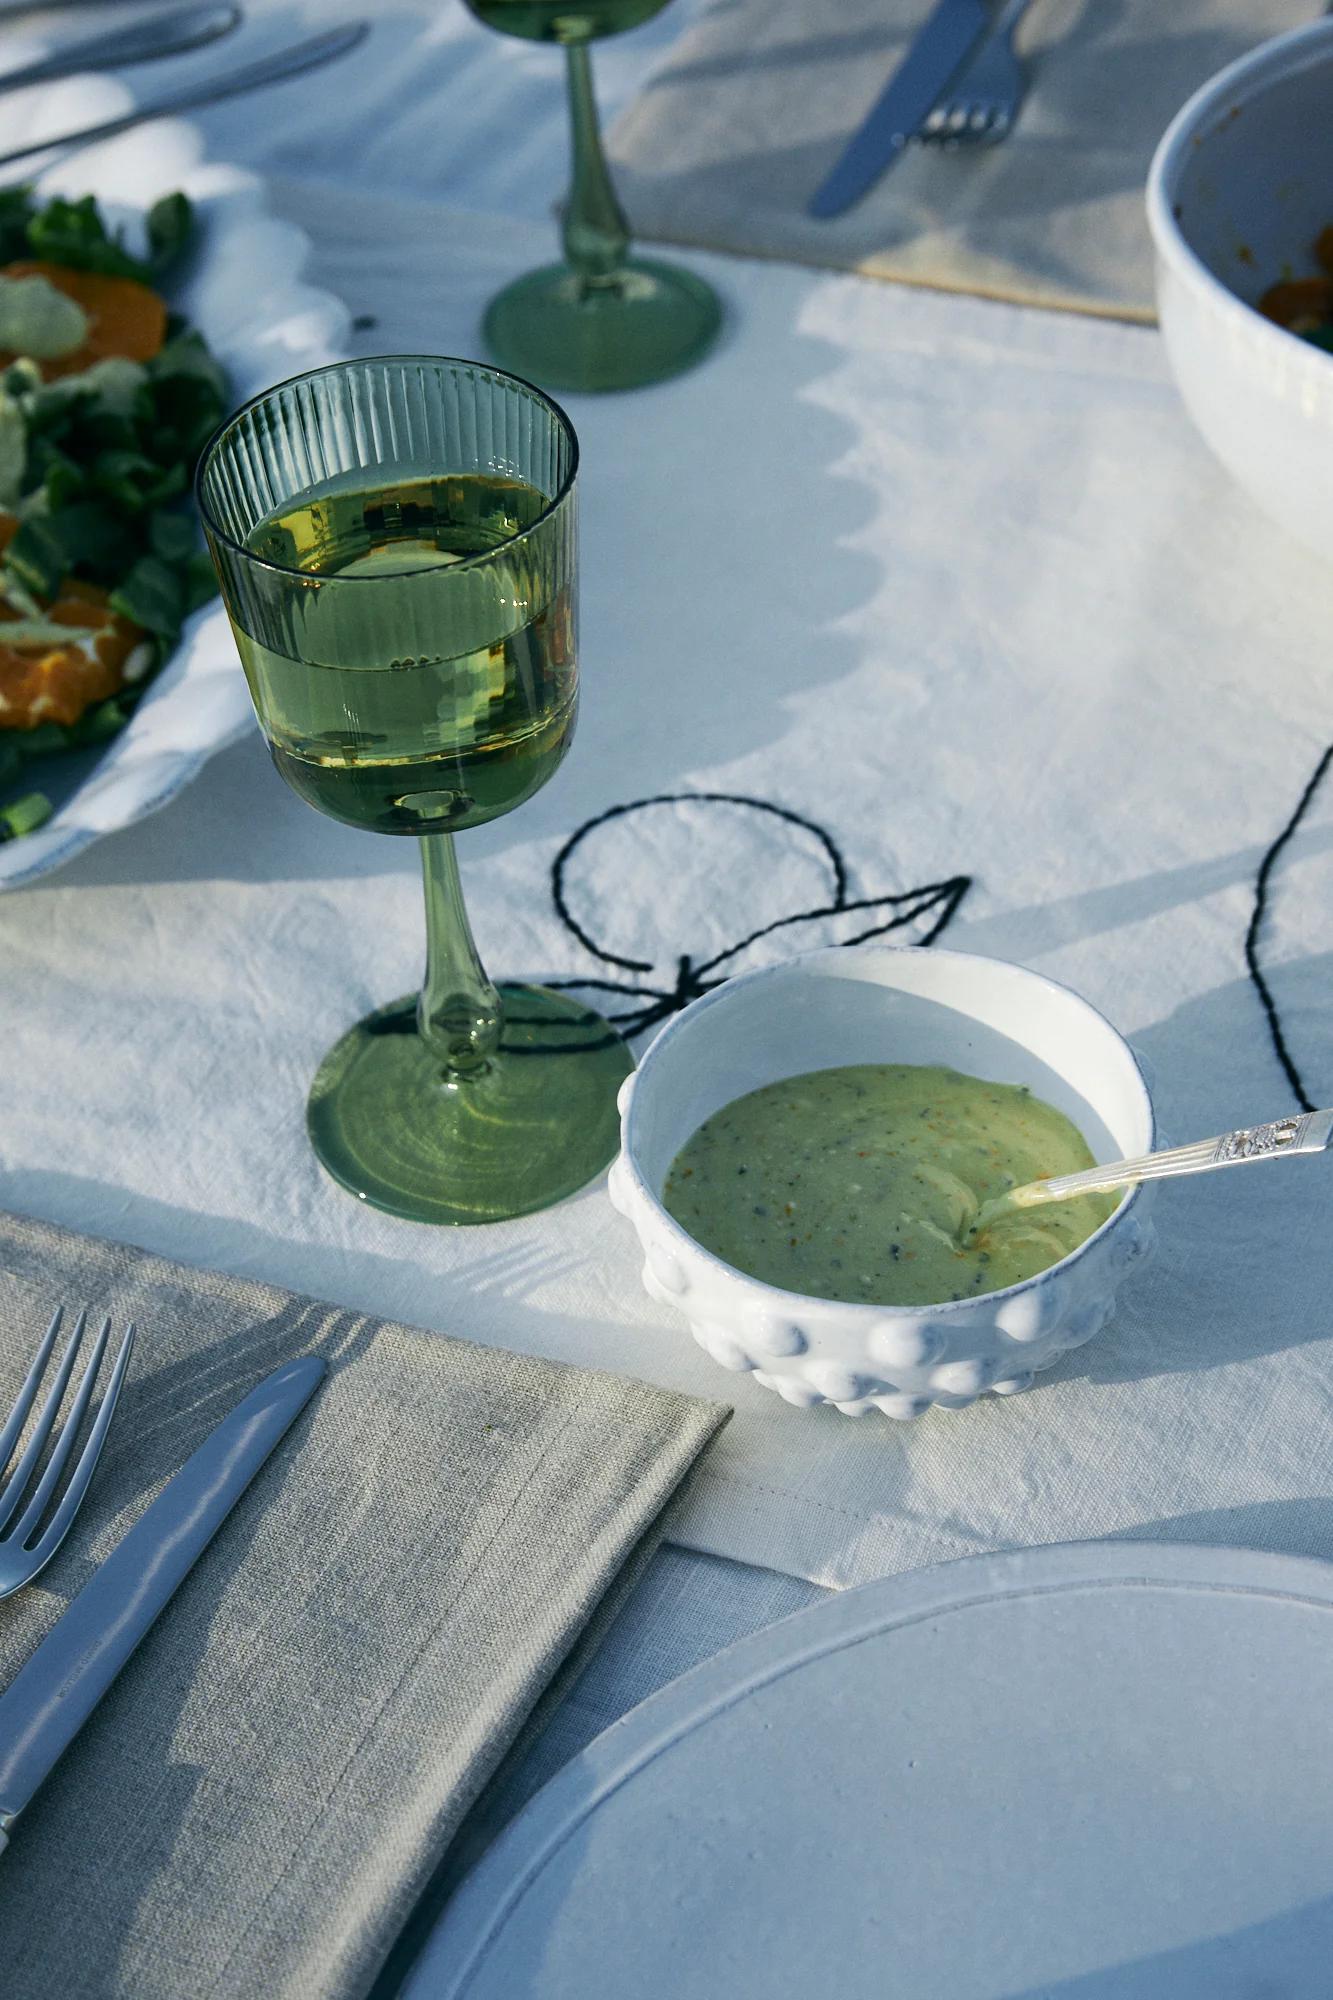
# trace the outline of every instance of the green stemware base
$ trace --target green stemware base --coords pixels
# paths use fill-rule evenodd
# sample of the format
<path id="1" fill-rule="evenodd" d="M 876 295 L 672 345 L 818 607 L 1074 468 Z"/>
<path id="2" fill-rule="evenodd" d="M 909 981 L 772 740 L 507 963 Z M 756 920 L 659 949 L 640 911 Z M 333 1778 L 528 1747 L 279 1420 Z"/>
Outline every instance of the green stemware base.
<path id="1" fill-rule="evenodd" d="M 482 324 L 486 341 L 499 364 L 546 387 L 580 391 L 615 391 L 635 388 L 673 376 L 693 366 L 712 345 L 722 320 L 719 299 L 707 284 L 687 270 L 654 261 L 631 259 L 613 276 L 593 282 L 565 265 L 551 265 L 523 276 L 492 299 Z"/>
<path id="2" fill-rule="evenodd" d="M 336 1181 L 374 1207 L 411 1220 L 455 1226 L 493 1222 L 540 1210 L 585 1186 L 609 1164 L 619 1144 L 616 1090 L 635 1065 L 626 1044 L 602 1017 L 572 999 L 537 986 L 501 986 L 506 1018 L 499 1048 L 483 1072 L 464 1081 L 451 1079 L 416 1030 L 416 995 L 387 1005 L 359 1022 L 330 1050 L 316 1074 L 308 1104 L 308 1129 L 316 1155 Z"/>

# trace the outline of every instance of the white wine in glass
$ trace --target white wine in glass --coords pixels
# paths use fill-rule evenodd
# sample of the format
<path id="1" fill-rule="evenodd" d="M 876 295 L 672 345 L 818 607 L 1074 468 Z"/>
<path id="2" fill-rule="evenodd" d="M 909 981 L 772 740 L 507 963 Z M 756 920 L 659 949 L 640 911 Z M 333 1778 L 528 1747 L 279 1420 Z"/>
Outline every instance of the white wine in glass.
<path id="1" fill-rule="evenodd" d="M 331 1175 L 366 1202 L 410 1219 L 448 1223 L 495 1221 L 543 1207 L 583 1185 L 609 1163 L 619 1141 L 615 1095 L 633 1060 L 603 1017 L 563 994 L 539 986 L 494 986 L 481 966 L 464 909 L 453 835 L 518 807 L 554 774 L 570 742 L 577 712 L 575 438 L 566 416 L 542 392 L 482 364 L 410 355 L 338 364 L 276 386 L 231 417 L 204 452 L 197 481 L 200 510 L 254 703 L 278 770 L 299 795 L 327 815 L 370 832 L 418 837 L 425 881 L 427 962 L 422 992 L 381 1007 L 343 1034 L 316 1072 L 306 1112 L 313 1148 Z"/>

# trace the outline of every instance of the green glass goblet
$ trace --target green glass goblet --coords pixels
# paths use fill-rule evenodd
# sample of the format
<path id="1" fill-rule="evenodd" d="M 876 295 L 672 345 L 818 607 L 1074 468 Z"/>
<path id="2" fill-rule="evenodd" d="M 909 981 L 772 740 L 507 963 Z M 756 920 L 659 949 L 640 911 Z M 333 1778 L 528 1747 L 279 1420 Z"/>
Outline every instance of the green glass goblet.
<path id="1" fill-rule="evenodd" d="M 638 26 L 660 11 L 666 0 L 527 0 L 465 0 L 469 8 L 486 25 L 524 38 L 561 43 L 565 46 L 572 133 L 572 176 L 562 221 L 565 261 L 524 275 L 492 299 L 483 322 L 488 347 L 505 366 L 561 389 L 601 391 L 630 389 L 675 375 L 696 363 L 712 344 L 722 319 L 716 293 L 687 269 L 629 255 L 630 230 L 614 191 L 600 137 L 588 42 Z"/>
<path id="2" fill-rule="evenodd" d="M 541 1208 L 584 1185 L 608 1163 L 617 1146 L 616 1090 L 633 1063 L 616 1031 L 583 1004 L 539 986 L 493 986 L 479 962 L 463 903 L 453 837 L 517 807 L 553 775 L 570 742 L 576 714 L 576 439 L 565 415 L 534 387 L 476 363 L 428 357 L 384 357 L 325 367 L 264 392 L 226 422 L 203 454 L 197 484 L 200 511 L 253 700 L 279 772 L 303 799 L 338 820 L 379 834 L 418 836 L 425 875 L 427 947 L 424 989 L 362 1019 L 329 1052 L 313 1081 L 307 1120 L 315 1152 L 336 1180 L 374 1206 L 417 1220 L 455 1224 L 497 1220 Z"/>

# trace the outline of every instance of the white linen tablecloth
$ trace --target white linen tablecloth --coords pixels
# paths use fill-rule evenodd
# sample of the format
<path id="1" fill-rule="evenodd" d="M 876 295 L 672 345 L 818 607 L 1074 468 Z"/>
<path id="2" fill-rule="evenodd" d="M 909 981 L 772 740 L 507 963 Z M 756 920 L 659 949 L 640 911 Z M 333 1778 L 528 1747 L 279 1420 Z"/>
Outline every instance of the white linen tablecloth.
<path id="1" fill-rule="evenodd" d="M 1193 1138 L 1291 1106 L 1241 952 L 1258 859 L 1293 807 L 1330 730 L 1327 584 L 1320 566 L 1283 542 L 1214 466 L 1183 417 L 1154 334 L 747 262 L 698 259 L 729 301 L 729 332 L 712 360 L 684 380 L 628 398 L 569 400 L 583 444 L 584 720 L 569 764 L 536 800 L 460 846 L 479 943 L 495 973 L 569 975 L 599 970 L 556 919 L 548 877 L 561 842 L 598 811 L 663 792 L 722 791 L 789 808 L 827 829 L 845 855 L 855 895 L 884 894 L 962 872 L 976 879 L 946 942 L 1021 960 L 1078 986 L 1129 1034 L 1154 1067 L 1166 1133 Z M 1325 1459 L 1333 1357 L 1324 1169 L 1310 1163 L 1166 1188 L 1159 1197 L 1160 1252 L 1105 1333 L 1026 1396 L 900 1426 L 792 1410 L 742 1377 L 724 1377 L 639 1287 L 637 1245 L 599 1186 L 544 1216 L 479 1232 L 430 1232 L 366 1211 L 323 1179 L 304 1140 L 304 1092 L 320 1054 L 350 1019 L 417 980 L 423 941 L 414 849 L 327 823 L 283 789 L 255 737 L 226 753 L 165 813 L 97 847 L 55 879 L 0 901 L 0 1000 L 4 1021 L 0 1204 L 426 1325 L 733 1398 L 738 1412 L 672 1533 L 691 1546 L 834 1584 L 1001 1545 L 1127 1532 L 1328 1552 L 1333 1536 Z M 481 128 L 497 130 L 497 188 L 526 97 L 500 88 L 551 55 L 483 38 L 428 109 L 417 87 L 396 131 L 392 92 L 367 58 L 316 85 L 323 138 L 303 166 L 341 156 L 341 186 L 282 185 L 277 198 L 318 240 L 313 275 L 367 317 L 362 350 L 478 351 L 478 310 L 492 288 L 551 250 L 550 224 L 356 191 L 371 158 L 409 161 L 430 120 L 475 132 L 466 185 L 475 211 L 485 175 Z M 827 863 L 807 841 L 761 811 L 661 807 L 588 838 L 570 891 L 585 929 L 663 971 L 817 898 Z M 1283 859 L 1264 947 L 1293 1050 L 1316 1099 L 1333 1094 L 1328 990 L 1333 799 L 1322 797 Z M 274 114 L 293 87 L 207 117 L 208 142 L 271 165 L 311 135 Z M 562 172 L 550 148 L 518 178 L 547 201 Z M 475 99 L 487 52 L 497 84 L 482 122 Z"/>

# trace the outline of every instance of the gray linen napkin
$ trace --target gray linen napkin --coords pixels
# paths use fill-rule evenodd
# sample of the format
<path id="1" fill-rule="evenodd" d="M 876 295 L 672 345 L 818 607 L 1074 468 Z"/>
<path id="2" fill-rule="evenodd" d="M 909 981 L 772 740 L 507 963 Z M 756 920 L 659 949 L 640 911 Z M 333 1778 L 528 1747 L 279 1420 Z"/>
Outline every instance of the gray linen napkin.
<path id="1" fill-rule="evenodd" d="M 0 1608 L 0 1683 L 7 1682 L 71 1597 L 198 1442 L 265 1372 L 296 1353 L 321 1352 L 330 1376 L 17 1826 L 0 1868 L 0 1990 L 6 2000 L 333 2000 L 363 1994 L 471 1802 L 646 1546 L 667 1504 L 728 1412 L 668 1391 L 428 1334 L 27 1220 L 0 1216 L 0 1406 L 7 1407 L 53 1304 L 62 1299 L 137 1320 L 141 1339 L 102 1463 L 71 1539 L 41 1580 Z"/>
<path id="2" fill-rule="evenodd" d="M 610 135 L 617 180 L 636 229 L 646 237 L 774 257 L 1030 303 L 1140 318 L 1153 316 L 1152 252 L 1143 213 L 1143 186 L 1156 141 L 1185 99 L 1215 71 L 1262 40 L 1317 17 L 1318 0 L 1032 0 L 1017 37 L 1031 85 L 1020 121 L 1003 145 L 950 152 L 915 146 L 855 209 L 829 222 L 809 219 L 804 209 L 928 14 L 932 0 L 718 0 L 689 32 Z"/>

